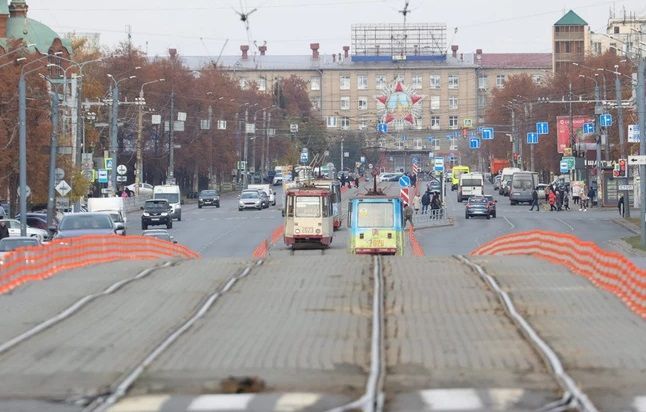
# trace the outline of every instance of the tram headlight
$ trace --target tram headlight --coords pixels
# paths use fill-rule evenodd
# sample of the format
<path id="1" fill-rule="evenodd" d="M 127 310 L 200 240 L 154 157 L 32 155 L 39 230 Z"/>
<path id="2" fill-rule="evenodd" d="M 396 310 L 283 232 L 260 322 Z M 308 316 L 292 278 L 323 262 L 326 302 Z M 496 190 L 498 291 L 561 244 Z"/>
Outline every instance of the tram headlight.
<path id="1" fill-rule="evenodd" d="M 320 234 L 321 233 L 320 229 L 316 229 L 315 233 L 316 231 L 316 234 Z"/>
<path id="2" fill-rule="evenodd" d="M 297 228 L 294 230 L 295 234 L 299 234 L 300 233 L 300 229 Z"/>

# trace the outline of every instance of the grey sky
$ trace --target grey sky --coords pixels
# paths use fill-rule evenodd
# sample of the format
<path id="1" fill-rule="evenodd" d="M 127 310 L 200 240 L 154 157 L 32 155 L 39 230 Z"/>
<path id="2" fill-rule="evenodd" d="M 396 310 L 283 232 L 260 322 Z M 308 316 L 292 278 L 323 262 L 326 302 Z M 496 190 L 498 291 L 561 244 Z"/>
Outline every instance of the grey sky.
<path id="1" fill-rule="evenodd" d="M 354 23 L 402 22 L 402 16 L 397 12 L 404 6 L 404 0 L 165 0 L 142 1 L 112 0 L 108 2 L 93 0 L 28 0 L 30 17 L 49 25 L 58 32 L 97 32 L 101 34 L 101 44 L 112 47 L 126 38 L 126 25 L 131 27 L 133 44 L 148 50 L 151 55 L 165 54 L 169 47 L 176 47 L 181 55 L 218 55 L 226 40 L 225 55 L 239 54 L 239 44 L 248 43 L 245 27 L 233 10 L 241 10 L 241 3 L 246 11 L 258 8 L 250 17 L 250 38 L 261 44 L 266 40 L 269 54 L 309 54 L 309 42 L 320 42 L 322 54 L 339 53 L 343 45 L 350 45 L 350 26 Z M 438 22 L 447 24 L 448 44 L 459 44 L 461 52 L 473 52 L 477 47 L 487 52 L 550 52 L 551 26 L 565 11 L 572 9 L 587 21 L 593 31 L 604 31 L 610 9 L 615 9 L 617 15 L 622 15 L 624 7 L 629 12 L 646 17 L 646 2 L 642 0 L 608 1 L 582 0 L 558 1 L 499 0 L 479 1 L 455 0 L 410 0 L 411 13 L 408 22 Z M 454 26 L 459 29 L 454 35 Z"/>

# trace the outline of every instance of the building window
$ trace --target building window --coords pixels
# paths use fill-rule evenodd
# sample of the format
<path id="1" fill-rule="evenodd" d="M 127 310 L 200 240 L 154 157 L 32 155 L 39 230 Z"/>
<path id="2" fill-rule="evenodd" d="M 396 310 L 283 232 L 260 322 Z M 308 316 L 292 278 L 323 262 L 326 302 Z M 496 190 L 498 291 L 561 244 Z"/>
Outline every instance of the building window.
<path id="1" fill-rule="evenodd" d="M 329 116 L 327 117 L 327 121 L 326 123 L 328 128 L 336 128 L 337 126 L 337 118 L 334 116 Z"/>
<path id="2" fill-rule="evenodd" d="M 311 100 L 312 109 L 315 110 L 320 110 L 321 108 L 321 98 L 319 97 L 313 97 Z"/>
<path id="3" fill-rule="evenodd" d="M 350 97 L 348 96 L 342 96 L 340 99 L 340 109 L 343 110 L 350 110 Z"/>
<path id="4" fill-rule="evenodd" d="M 244 77 L 240 77 L 239 80 L 239 87 L 242 89 L 247 89 L 247 79 Z"/>
<path id="5" fill-rule="evenodd" d="M 458 97 L 456 96 L 449 96 L 449 109 L 454 110 L 458 109 Z"/>
<path id="6" fill-rule="evenodd" d="M 457 129 L 458 127 L 458 116 L 449 116 L 449 129 Z"/>
<path id="7" fill-rule="evenodd" d="M 423 121 L 422 117 L 418 117 L 420 118 L 415 118 L 414 123 L 414 128 L 418 130 L 421 130 L 423 127 Z"/>
<path id="8" fill-rule="evenodd" d="M 439 130 L 440 128 L 440 116 L 431 116 L 431 124 L 430 122 L 431 129 L 435 130 Z"/>
<path id="9" fill-rule="evenodd" d="M 368 128 L 368 125 L 369 121 L 367 118 L 363 117 L 361 117 L 358 122 L 358 129 L 360 130 L 364 130 Z"/>
<path id="10" fill-rule="evenodd" d="M 619 34 L 620 32 L 620 28 L 619 26 L 615 26 L 614 28 L 613 26 L 614 34 Z"/>
<path id="11" fill-rule="evenodd" d="M 430 110 L 433 111 L 440 110 L 440 96 L 430 96 Z"/>
<path id="12" fill-rule="evenodd" d="M 448 76 L 448 88 L 451 89 L 457 89 L 459 86 L 459 79 L 458 75 L 453 74 Z"/>
<path id="13" fill-rule="evenodd" d="M 343 90 L 349 90 L 350 88 L 350 76 L 345 75 L 341 75 L 343 76 L 340 76 L 340 89 Z"/>
<path id="14" fill-rule="evenodd" d="M 541 75 L 535 74 L 531 76 L 534 83 L 539 85 L 542 84 L 543 80 L 543 77 Z"/>
<path id="15" fill-rule="evenodd" d="M 357 78 L 357 87 L 358 89 L 363 90 L 368 89 L 368 77 L 365 75 L 358 75 Z"/>
<path id="16" fill-rule="evenodd" d="M 402 82 L 400 83 L 405 84 L 405 75 L 403 74 L 397 74 L 395 77 L 396 82 Z"/>
<path id="17" fill-rule="evenodd" d="M 504 87 L 505 81 L 505 75 L 501 74 L 498 74 L 496 77 L 496 86 L 497 88 L 501 88 Z"/>
<path id="18" fill-rule="evenodd" d="M 386 84 L 385 75 L 376 75 L 375 77 L 376 85 L 376 89 L 384 89 Z"/>
<path id="19" fill-rule="evenodd" d="M 340 121 L 341 128 L 344 130 L 348 130 L 350 127 L 350 121 L 349 117 L 343 116 Z"/>
<path id="20" fill-rule="evenodd" d="M 320 90 L 321 88 L 321 81 L 320 77 L 312 77 L 310 80 L 310 86 L 311 90 L 316 91 Z"/>
<path id="21" fill-rule="evenodd" d="M 368 98 L 366 97 L 359 97 L 358 100 L 358 110 L 367 110 L 368 108 Z"/>
<path id="22" fill-rule="evenodd" d="M 391 122 L 391 124 L 392 126 L 395 131 L 400 131 L 404 130 L 404 120 L 400 119 L 396 119 Z"/>
<path id="23" fill-rule="evenodd" d="M 429 85 L 431 89 L 440 89 L 441 85 L 441 80 L 440 75 L 431 75 L 430 77 L 430 81 Z"/>
<path id="24" fill-rule="evenodd" d="M 479 94 L 478 97 L 478 108 L 482 108 L 486 107 L 487 103 L 487 95 L 485 94 Z"/>
<path id="25" fill-rule="evenodd" d="M 413 77 L 412 75 L 412 80 L 411 84 L 413 89 L 421 89 L 422 87 L 422 76 L 420 75 L 414 75 Z"/>
<path id="26" fill-rule="evenodd" d="M 433 138 L 431 141 L 431 145 L 432 145 L 434 151 L 438 151 L 441 150 L 440 141 L 441 140 L 437 138 Z"/>
<path id="27" fill-rule="evenodd" d="M 266 91 L 267 87 L 267 82 L 266 78 L 262 78 L 261 76 L 258 81 L 258 90 L 261 91 Z"/>
<path id="28" fill-rule="evenodd" d="M 480 75 L 478 78 L 478 89 L 481 90 L 487 90 L 487 76 L 485 75 Z"/>

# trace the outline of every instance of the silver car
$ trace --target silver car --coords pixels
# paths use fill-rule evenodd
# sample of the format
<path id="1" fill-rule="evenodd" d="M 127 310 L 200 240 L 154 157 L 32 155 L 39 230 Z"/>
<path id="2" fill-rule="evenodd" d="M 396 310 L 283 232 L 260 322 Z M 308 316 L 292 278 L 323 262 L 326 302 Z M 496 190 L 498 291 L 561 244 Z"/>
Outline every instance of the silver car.
<path id="1" fill-rule="evenodd" d="M 263 208 L 263 204 L 261 196 L 259 191 L 243 191 L 240 196 L 238 210 L 242 211 L 246 209 L 255 209 L 260 210 Z"/>

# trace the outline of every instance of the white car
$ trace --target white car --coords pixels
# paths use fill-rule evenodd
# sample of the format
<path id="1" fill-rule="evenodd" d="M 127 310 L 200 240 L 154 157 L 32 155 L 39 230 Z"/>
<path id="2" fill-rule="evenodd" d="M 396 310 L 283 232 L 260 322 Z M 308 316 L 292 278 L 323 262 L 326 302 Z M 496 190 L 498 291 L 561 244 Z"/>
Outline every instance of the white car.
<path id="1" fill-rule="evenodd" d="M 0 221 L 4 222 L 8 229 L 10 237 L 21 237 L 20 221 L 13 219 L 2 219 Z M 31 227 L 27 226 L 27 237 L 34 237 L 38 239 L 39 243 L 42 243 L 44 240 L 49 238 L 49 233 L 45 230 Z"/>
<path id="2" fill-rule="evenodd" d="M 147 183 L 139 183 L 139 194 L 145 196 L 151 196 L 153 193 L 153 185 L 151 185 Z M 126 187 L 132 192 L 136 193 L 136 183 L 135 185 L 134 183 Z"/>

